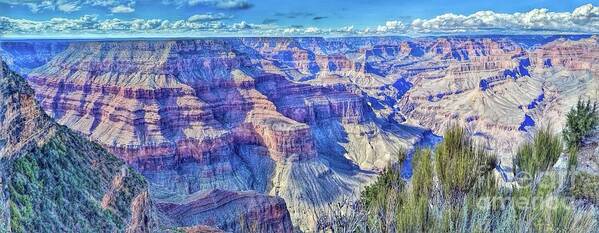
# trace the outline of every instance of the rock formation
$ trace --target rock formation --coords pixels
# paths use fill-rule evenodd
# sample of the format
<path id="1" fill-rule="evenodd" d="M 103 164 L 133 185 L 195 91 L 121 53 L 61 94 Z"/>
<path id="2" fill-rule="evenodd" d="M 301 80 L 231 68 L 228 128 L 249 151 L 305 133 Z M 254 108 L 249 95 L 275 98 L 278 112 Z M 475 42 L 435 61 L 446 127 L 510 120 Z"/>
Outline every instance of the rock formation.
<path id="1" fill-rule="evenodd" d="M 36 103 L 32 90 L 23 78 L 8 69 L 6 63 L 0 59 L 0 220 L 0 230 L 6 232 L 33 232 L 48 231 L 61 232 L 94 231 L 111 232 L 129 229 L 133 232 L 151 232 L 150 221 L 136 223 L 133 213 L 139 218 L 149 218 L 148 212 L 135 206 L 135 201 L 147 193 L 147 184 L 142 177 L 97 144 L 89 141 L 68 129 L 53 122 Z"/>
<path id="2" fill-rule="evenodd" d="M 228 232 L 292 232 L 292 226 L 289 215 L 284 200 L 280 198 L 273 198 L 266 195 L 253 192 L 233 192 L 216 189 L 209 192 L 198 195 L 187 196 L 187 199 L 178 202 L 168 203 L 159 203 L 157 207 L 181 226 L 204 226 L 206 225 L 215 226 Z"/>

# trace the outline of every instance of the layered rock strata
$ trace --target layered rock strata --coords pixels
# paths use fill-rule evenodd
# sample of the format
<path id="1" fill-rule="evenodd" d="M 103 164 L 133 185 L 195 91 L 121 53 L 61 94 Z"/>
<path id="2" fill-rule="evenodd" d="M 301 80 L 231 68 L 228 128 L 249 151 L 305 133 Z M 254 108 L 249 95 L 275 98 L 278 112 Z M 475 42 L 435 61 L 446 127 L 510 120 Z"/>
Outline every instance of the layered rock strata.
<path id="1" fill-rule="evenodd" d="M 169 216 L 180 225 L 187 229 L 197 226 L 208 225 L 215 226 L 228 232 L 292 232 L 292 224 L 284 200 L 280 198 L 274 198 L 254 192 L 234 192 L 216 189 L 209 192 L 198 195 L 189 196 L 188 198 L 180 202 L 172 203 L 160 203 L 157 207 Z"/>

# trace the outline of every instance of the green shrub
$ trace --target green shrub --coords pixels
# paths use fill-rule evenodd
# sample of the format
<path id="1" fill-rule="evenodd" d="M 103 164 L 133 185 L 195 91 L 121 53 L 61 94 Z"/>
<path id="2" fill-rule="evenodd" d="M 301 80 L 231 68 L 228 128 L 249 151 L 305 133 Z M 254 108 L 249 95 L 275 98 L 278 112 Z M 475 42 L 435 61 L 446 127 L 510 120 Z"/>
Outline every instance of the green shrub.
<path id="1" fill-rule="evenodd" d="M 560 138 L 552 133 L 549 127 L 539 130 L 534 136 L 531 142 L 526 142 L 520 146 L 514 159 L 514 164 L 520 172 L 527 172 L 533 178 L 539 171 L 546 171 L 547 169 L 555 164 L 562 152 L 562 144 Z"/>
<path id="2" fill-rule="evenodd" d="M 399 192 L 403 188 L 405 181 L 402 181 L 400 171 L 396 169 L 397 167 L 390 165 L 381 172 L 374 183 L 366 187 L 361 193 L 361 202 L 367 206 L 369 206 L 373 204 L 375 200 L 380 199 L 379 195 L 380 196 L 384 195 L 391 191 Z M 405 150 L 401 149 L 398 153 L 398 160 L 401 164 L 407 156 Z"/>
<path id="3" fill-rule="evenodd" d="M 535 179 L 529 185 L 517 186 L 511 191 L 499 189 L 494 175 L 491 171 L 494 167 L 495 159 L 473 144 L 460 127 L 453 127 L 446 132 L 444 140 L 435 151 L 434 155 L 428 150 L 419 150 L 415 152 L 413 164 L 414 171 L 409 185 L 404 186 L 397 171 L 386 170 L 373 185 L 366 189 L 363 195 L 374 196 L 369 202 L 365 202 L 368 213 L 367 232 L 502 232 L 594 232 L 597 227 L 597 215 L 594 209 L 590 209 L 578 207 L 567 201 L 560 191 L 560 177 L 554 172 L 538 172 Z M 560 139 L 546 129 L 539 131 L 531 143 L 524 144 L 519 152 L 518 162 L 525 171 L 545 171 L 557 158 L 561 149 Z M 578 174 L 579 181 L 575 182 L 579 190 L 573 193 L 581 196 L 596 195 L 597 185 Z M 385 220 L 389 213 L 393 213 L 395 217 L 394 221 Z M 401 188 L 392 188 L 398 183 Z M 498 198 L 498 201 L 486 197 Z"/>
<path id="4" fill-rule="evenodd" d="M 527 215 L 528 219 L 532 219 L 532 225 L 535 232 L 582 232 L 595 232 L 597 228 L 597 216 L 593 209 L 589 209 L 584 207 L 578 207 L 571 204 L 563 196 L 555 196 L 547 198 L 534 209 L 530 215 Z"/>
<path id="5" fill-rule="evenodd" d="M 427 149 L 423 150 L 417 150 L 414 155 L 413 162 L 413 172 L 412 181 L 413 193 L 426 197 L 429 197 L 432 193 L 433 179 L 433 175 L 432 156 L 431 151 Z"/>
<path id="6" fill-rule="evenodd" d="M 549 196 L 553 194 L 557 189 L 559 185 L 559 178 L 557 173 L 555 172 L 549 172 L 542 176 L 540 181 L 538 185 L 535 187 L 536 189 L 535 197 L 542 197 L 544 198 Z"/>
<path id="7" fill-rule="evenodd" d="M 389 192 L 394 191 L 399 192 L 405 181 L 401 180 L 400 172 L 392 168 L 386 168 L 377 178 L 377 180 L 371 185 L 366 187 L 361 193 L 361 202 L 368 206 L 372 205 L 382 196 Z"/>
<path id="8" fill-rule="evenodd" d="M 572 194 L 575 198 L 587 200 L 595 204 L 599 204 L 599 175 L 594 175 L 584 172 L 580 172 L 575 175 L 574 184 L 572 188 Z"/>
<path id="9" fill-rule="evenodd" d="M 389 227 L 394 224 L 389 222 L 393 220 L 394 212 L 395 214 L 398 201 L 397 199 L 401 194 L 405 186 L 405 182 L 401 177 L 400 171 L 394 166 L 389 166 L 378 176 L 376 181 L 362 191 L 360 203 L 366 213 L 367 218 L 366 221 L 370 230 L 376 232 L 383 232 L 388 231 Z M 334 229 L 337 226 L 330 226 Z M 333 218 L 330 215 L 329 218 Z"/>
<path id="10" fill-rule="evenodd" d="M 466 134 L 465 130 L 458 126 L 451 126 L 444 134 L 444 140 L 438 146 L 435 151 L 436 158 L 435 163 L 436 172 L 443 187 L 444 193 L 450 197 L 457 195 L 461 195 L 468 193 L 478 179 L 488 173 L 495 168 L 496 161 L 495 157 L 485 152 L 481 146 L 477 146 Z"/>
<path id="11" fill-rule="evenodd" d="M 412 162 L 413 172 L 411 180 L 411 186 L 398 194 L 398 198 L 395 216 L 396 217 L 395 232 L 409 232 L 428 231 L 431 219 L 431 214 L 429 208 L 429 202 L 433 192 L 433 175 L 434 173 L 432 161 L 432 154 L 430 150 L 426 149 L 417 149 L 414 153 Z"/>
<path id="12" fill-rule="evenodd" d="M 567 114 L 566 125 L 563 131 L 563 137 L 568 149 L 577 150 L 581 143 L 584 137 L 588 136 L 592 129 L 596 127 L 599 123 L 598 107 L 597 102 L 592 102 L 589 100 L 585 101 L 579 100 L 576 106 L 572 108 Z"/>
<path id="13" fill-rule="evenodd" d="M 423 196 L 413 195 L 409 195 L 404 198 L 401 203 L 397 209 L 396 216 L 396 232 L 426 232 L 430 226 L 429 221 L 429 205 L 428 198 Z"/>
<path id="14" fill-rule="evenodd" d="M 11 230 L 14 232 L 24 232 L 22 225 L 20 224 L 22 219 L 19 209 L 14 202 L 10 201 L 9 200 L 9 205 L 11 218 L 10 222 L 11 226 Z"/>

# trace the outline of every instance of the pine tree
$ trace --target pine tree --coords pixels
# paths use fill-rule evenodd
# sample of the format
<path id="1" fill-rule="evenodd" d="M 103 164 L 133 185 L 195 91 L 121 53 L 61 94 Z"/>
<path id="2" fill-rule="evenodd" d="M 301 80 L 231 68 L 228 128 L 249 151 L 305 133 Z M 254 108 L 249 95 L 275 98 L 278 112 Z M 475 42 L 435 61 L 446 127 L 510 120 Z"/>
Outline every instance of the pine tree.
<path id="1" fill-rule="evenodd" d="M 599 117 L 597 113 L 598 107 L 597 102 L 579 100 L 576 106 L 570 110 L 567 116 L 567 120 L 565 128 L 563 131 L 563 136 L 564 140 L 570 151 L 576 151 L 581 144 L 583 139 L 599 124 Z"/>

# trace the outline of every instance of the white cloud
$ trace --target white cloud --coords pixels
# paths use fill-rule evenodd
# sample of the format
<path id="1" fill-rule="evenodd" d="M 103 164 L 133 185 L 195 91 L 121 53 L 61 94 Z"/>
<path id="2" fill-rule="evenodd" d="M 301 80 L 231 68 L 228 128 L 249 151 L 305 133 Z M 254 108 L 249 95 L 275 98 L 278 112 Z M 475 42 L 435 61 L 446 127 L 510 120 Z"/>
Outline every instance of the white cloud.
<path id="1" fill-rule="evenodd" d="M 181 7 L 186 5 L 189 6 L 194 6 L 198 5 L 211 6 L 220 9 L 247 9 L 253 6 L 251 3 L 246 0 L 163 0 L 162 3 L 169 5 L 173 4 Z"/>
<path id="2" fill-rule="evenodd" d="M 249 24 L 245 21 L 240 21 L 242 22 L 233 24 L 233 29 L 240 30 L 244 29 L 248 29 L 253 28 L 253 26 Z"/>
<path id="3" fill-rule="evenodd" d="M 244 0 L 219 0 L 221 1 L 216 1 L 215 7 L 216 6 L 217 8 L 226 9 L 246 9 L 252 7 L 252 4 Z"/>
<path id="4" fill-rule="evenodd" d="M 470 15 L 458 15 L 450 13 L 438 16 L 431 19 L 417 19 L 412 22 L 411 28 L 414 32 L 421 33 L 449 33 L 472 32 L 535 32 L 573 32 L 594 33 L 599 32 L 599 8 L 590 4 L 577 7 L 573 12 L 552 12 L 547 9 L 534 9 L 528 12 L 508 14 L 504 13 L 498 13 L 491 11 L 480 11 Z"/>
<path id="5" fill-rule="evenodd" d="M 381 25 L 377 26 L 375 33 L 398 33 L 405 32 L 406 27 L 403 22 L 394 20 L 395 21 L 388 21 L 384 24 L 386 25 Z"/>
<path id="6" fill-rule="evenodd" d="M 243 21 L 238 23 L 228 25 L 217 21 L 200 21 L 182 20 L 172 21 L 160 19 L 143 19 L 123 20 L 116 18 L 112 19 L 100 20 L 95 16 L 87 15 L 79 18 L 72 19 L 62 18 L 55 18 L 45 21 L 37 21 L 22 19 L 14 19 L 6 17 L 0 17 L 0 30 L 11 35 L 58 35 L 81 34 L 105 34 L 118 33 L 129 34 L 150 33 L 155 34 L 212 31 L 218 30 L 225 32 L 234 32 L 258 28 L 260 27 Z"/>
<path id="7" fill-rule="evenodd" d="M 192 16 L 188 18 L 188 21 L 195 22 L 203 22 L 216 21 L 228 19 L 233 18 L 223 13 L 215 13 L 217 14 L 210 13 L 206 13 L 204 14 L 197 14 Z"/>
<path id="8" fill-rule="evenodd" d="M 305 29 L 304 32 L 310 34 L 314 34 L 319 33 L 322 31 L 318 28 L 314 27 L 309 27 Z"/>
<path id="9" fill-rule="evenodd" d="M 109 9 L 113 9 L 116 7 L 121 6 L 131 8 L 135 5 L 135 0 L 0 0 L 0 3 L 8 4 L 14 6 L 19 6 L 19 5 L 28 7 L 34 14 L 41 11 L 51 11 L 74 12 L 79 10 L 85 6 L 96 6 L 105 7 Z"/>
<path id="10" fill-rule="evenodd" d="M 72 12 L 76 11 L 80 9 L 80 6 L 74 3 L 64 3 L 66 4 L 62 4 L 58 5 L 58 9 L 61 11 L 66 12 Z"/>
<path id="11" fill-rule="evenodd" d="M 131 13 L 135 11 L 135 9 L 129 6 L 122 5 L 118 5 L 118 6 L 111 8 L 111 12 L 114 13 Z"/>

